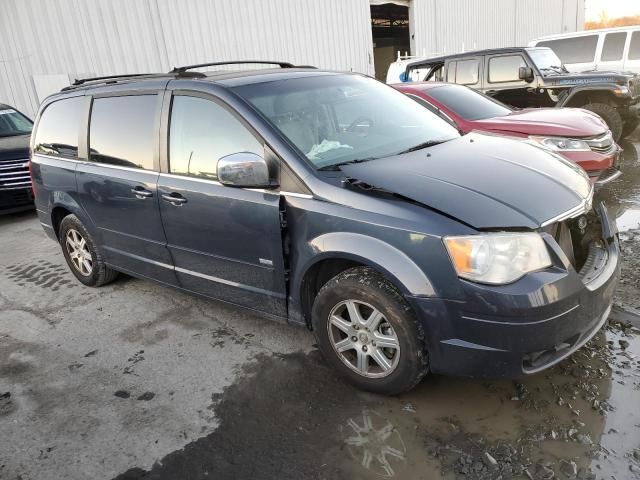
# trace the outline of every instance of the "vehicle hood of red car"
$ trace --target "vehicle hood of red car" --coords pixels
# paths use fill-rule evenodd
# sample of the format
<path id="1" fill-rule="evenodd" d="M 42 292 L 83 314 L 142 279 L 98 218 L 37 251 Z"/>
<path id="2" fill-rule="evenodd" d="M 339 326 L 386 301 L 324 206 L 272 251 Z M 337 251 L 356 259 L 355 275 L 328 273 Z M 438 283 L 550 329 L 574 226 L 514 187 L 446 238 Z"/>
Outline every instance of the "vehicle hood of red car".
<path id="1" fill-rule="evenodd" d="M 574 108 L 534 108 L 516 111 L 506 116 L 473 121 L 474 126 L 478 129 L 505 132 L 512 132 L 529 135 L 541 135 L 571 137 L 589 137 L 604 134 L 607 130 L 606 124 L 596 115 L 586 110 Z"/>

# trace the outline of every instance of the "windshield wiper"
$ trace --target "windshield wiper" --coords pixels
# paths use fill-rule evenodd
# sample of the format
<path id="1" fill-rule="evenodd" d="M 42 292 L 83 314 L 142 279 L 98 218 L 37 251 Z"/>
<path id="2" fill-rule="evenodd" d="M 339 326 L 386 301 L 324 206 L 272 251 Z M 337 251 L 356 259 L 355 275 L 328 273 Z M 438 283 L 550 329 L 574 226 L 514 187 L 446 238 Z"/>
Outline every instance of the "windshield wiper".
<path id="1" fill-rule="evenodd" d="M 324 171 L 339 170 L 339 167 L 342 166 L 352 164 L 362 163 L 367 161 L 374 160 L 379 157 L 368 157 L 370 158 L 354 159 L 350 160 L 333 164 L 326 165 L 317 169 L 320 171 Z"/>
<path id="2" fill-rule="evenodd" d="M 562 66 L 549 65 L 551 66 L 539 68 L 541 69 L 540 70 L 552 71 L 556 73 L 565 73 L 568 71 Z"/>
<path id="3" fill-rule="evenodd" d="M 432 140 L 424 142 L 419 144 L 397 153 L 396 155 L 399 155 L 408 153 L 419 150 L 437 145 L 445 142 L 449 140 L 450 139 L 440 139 L 438 140 Z"/>

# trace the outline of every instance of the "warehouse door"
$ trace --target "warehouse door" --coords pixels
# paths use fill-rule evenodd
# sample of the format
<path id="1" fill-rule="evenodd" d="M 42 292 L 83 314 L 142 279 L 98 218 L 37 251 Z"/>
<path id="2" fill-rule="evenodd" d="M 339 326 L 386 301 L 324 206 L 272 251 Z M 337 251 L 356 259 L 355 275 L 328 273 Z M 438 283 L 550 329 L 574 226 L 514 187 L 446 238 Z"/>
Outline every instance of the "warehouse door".
<path id="1" fill-rule="evenodd" d="M 398 55 L 403 57 L 411 54 L 410 49 L 409 16 L 409 0 L 370 0 L 375 73 L 377 79 L 384 81 L 390 64 L 398 59 Z"/>

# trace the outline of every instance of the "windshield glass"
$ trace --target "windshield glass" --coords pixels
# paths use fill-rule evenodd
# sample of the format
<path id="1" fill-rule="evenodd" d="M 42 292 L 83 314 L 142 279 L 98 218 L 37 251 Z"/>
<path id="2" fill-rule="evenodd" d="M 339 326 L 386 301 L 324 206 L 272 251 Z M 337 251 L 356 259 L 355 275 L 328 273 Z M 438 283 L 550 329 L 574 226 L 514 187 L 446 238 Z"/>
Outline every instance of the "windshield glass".
<path id="1" fill-rule="evenodd" d="M 566 72 L 561 61 L 554 51 L 548 48 L 538 48 L 527 50 L 530 57 L 544 77 L 545 76 Z"/>
<path id="2" fill-rule="evenodd" d="M 32 129 L 32 122 L 26 117 L 20 113 L 12 109 L 0 108 L 0 137 L 21 135 L 30 133 Z"/>
<path id="3" fill-rule="evenodd" d="M 425 93 L 432 98 L 446 107 L 454 113 L 467 120 L 477 120 L 508 115 L 513 111 L 506 106 L 494 100 L 467 87 L 456 85 L 444 85 L 428 89 Z"/>
<path id="4" fill-rule="evenodd" d="M 425 148 L 430 145 L 458 137 L 458 132 L 451 126 L 401 93 L 375 80 L 357 75 L 316 75 L 300 78 L 295 78 L 240 86 L 233 89 L 254 106 L 303 153 L 316 168 L 326 168 L 347 162 L 356 162 L 394 155 L 416 147 Z"/>

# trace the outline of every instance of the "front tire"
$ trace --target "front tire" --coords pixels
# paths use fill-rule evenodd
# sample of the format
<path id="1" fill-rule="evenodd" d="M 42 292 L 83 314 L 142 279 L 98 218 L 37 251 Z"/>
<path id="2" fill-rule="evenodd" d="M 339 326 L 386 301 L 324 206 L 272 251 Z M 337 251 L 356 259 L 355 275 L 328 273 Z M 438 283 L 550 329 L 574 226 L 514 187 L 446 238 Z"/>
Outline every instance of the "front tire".
<path id="1" fill-rule="evenodd" d="M 351 383 L 361 389 L 384 394 L 396 394 L 409 390 L 419 383 L 428 370 L 428 357 L 425 349 L 424 332 L 408 304 L 396 287 L 375 271 L 366 267 L 356 267 L 341 273 L 329 281 L 321 288 L 314 302 L 312 313 L 312 323 L 319 350 L 330 365 Z"/>
<path id="2" fill-rule="evenodd" d="M 98 287 L 106 284 L 114 280 L 119 273 L 107 266 L 101 253 L 97 248 L 93 239 L 77 216 L 71 214 L 63 218 L 60 225 L 59 234 L 59 239 L 65 259 L 71 271 L 80 282 L 87 286 Z"/>
<path id="3" fill-rule="evenodd" d="M 589 103 L 580 108 L 588 110 L 600 116 L 606 123 L 612 133 L 613 138 L 615 142 L 618 142 L 623 133 L 623 123 L 621 115 L 616 109 L 616 108 L 610 105 L 602 103 Z"/>

